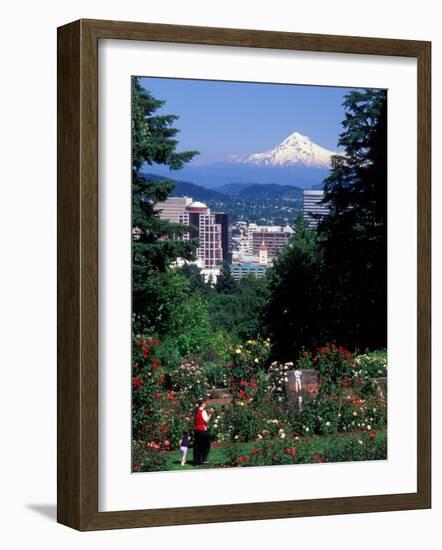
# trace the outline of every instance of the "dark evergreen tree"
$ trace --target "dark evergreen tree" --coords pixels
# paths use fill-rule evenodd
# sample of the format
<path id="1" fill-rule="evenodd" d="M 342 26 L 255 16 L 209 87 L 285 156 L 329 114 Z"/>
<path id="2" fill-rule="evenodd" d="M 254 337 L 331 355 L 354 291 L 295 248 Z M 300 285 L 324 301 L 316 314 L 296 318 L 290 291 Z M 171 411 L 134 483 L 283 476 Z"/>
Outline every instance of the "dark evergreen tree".
<path id="1" fill-rule="evenodd" d="M 170 264 L 179 257 L 192 259 L 197 244 L 195 240 L 180 240 L 176 238 L 183 234 L 188 228 L 159 218 L 156 208 L 157 203 L 166 199 L 174 186 L 173 180 L 151 180 L 141 172 L 144 167 L 155 164 L 167 165 L 173 170 L 178 170 L 196 155 L 197 151 L 176 152 L 178 142 L 175 138 L 178 131 L 173 125 L 178 117 L 174 115 L 163 115 L 155 114 L 165 103 L 155 98 L 141 85 L 139 78 L 135 77 L 132 81 L 132 232 L 133 236 L 132 259 L 134 331 L 138 332 L 146 329 L 160 333 L 167 324 L 168 312 L 167 301 L 176 289 L 176 285 L 169 288 L 167 269 Z"/>
<path id="2" fill-rule="evenodd" d="M 274 261 L 274 267 L 269 271 L 268 278 L 270 297 L 265 314 L 265 324 L 268 335 L 271 339 L 273 356 L 279 360 L 294 360 L 302 348 L 313 349 L 322 342 L 324 332 L 323 321 L 322 283 L 321 279 L 323 270 L 321 249 L 318 242 L 317 234 L 305 226 L 302 217 L 298 217 L 294 227 L 296 233 L 288 245 L 277 255 Z"/>
<path id="3" fill-rule="evenodd" d="M 376 348 L 387 346 L 387 228 L 386 222 L 387 204 L 387 94 L 385 90 L 367 89 L 349 92 L 345 100 L 346 117 L 343 123 L 344 130 L 338 144 L 344 148 L 344 154 L 333 158 L 331 174 L 325 181 L 325 201 L 330 207 L 330 215 L 324 219 L 319 228 L 324 255 L 324 302 L 326 306 L 327 324 L 336 340 L 347 345 Z"/>
<path id="4" fill-rule="evenodd" d="M 232 294 L 238 291 L 238 285 L 231 273 L 229 266 L 227 262 L 223 262 L 220 272 L 215 285 L 215 289 L 218 293 L 227 294 Z"/>

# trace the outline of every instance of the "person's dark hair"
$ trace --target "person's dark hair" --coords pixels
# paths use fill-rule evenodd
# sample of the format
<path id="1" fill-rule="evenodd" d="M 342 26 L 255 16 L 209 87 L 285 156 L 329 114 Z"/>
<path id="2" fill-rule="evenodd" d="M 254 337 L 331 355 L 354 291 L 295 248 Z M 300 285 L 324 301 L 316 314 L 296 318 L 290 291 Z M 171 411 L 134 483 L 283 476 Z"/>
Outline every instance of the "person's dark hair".
<path id="1" fill-rule="evenodd" d="M 186 430 L 184 430 L 182 436 L 183 434 L 183 438 L 184 437 L 189 435 L 189 432 Z"/>
<path id="2" fill-rule="evenodd" d="M 199 399 L 197 403 L 198 403 L 198 407 L 200 407 L 202 404 L 207 402 L 206 399 L 202 399 L 204 398 L 200 399 Z"/>

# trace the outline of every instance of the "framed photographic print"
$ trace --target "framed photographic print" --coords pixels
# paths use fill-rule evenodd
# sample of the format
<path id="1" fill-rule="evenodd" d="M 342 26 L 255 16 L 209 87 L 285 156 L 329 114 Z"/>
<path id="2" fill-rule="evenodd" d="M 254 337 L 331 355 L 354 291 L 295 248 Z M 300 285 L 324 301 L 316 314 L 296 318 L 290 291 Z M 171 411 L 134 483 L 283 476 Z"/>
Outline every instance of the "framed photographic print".
<path id="1" fill-rule="evenodd" d="M 58 30 L 58 521 L 79 530 L 91 530 L 427 508 L 431 507 L 430 246 L 430 42 L 88 20 L 80 20 Z"/>

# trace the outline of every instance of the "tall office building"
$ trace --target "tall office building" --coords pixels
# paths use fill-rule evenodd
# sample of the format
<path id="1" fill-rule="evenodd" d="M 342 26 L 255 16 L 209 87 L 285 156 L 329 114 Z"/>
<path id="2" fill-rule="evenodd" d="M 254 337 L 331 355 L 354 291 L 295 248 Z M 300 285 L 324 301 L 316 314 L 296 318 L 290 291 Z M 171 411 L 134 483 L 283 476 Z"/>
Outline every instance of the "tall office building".
<path id="1" fill-rule="evenodd" d="M 192 230 L 183 237 L 187 239 L 198 237 L 199 241 L 199 246 L 196 252 L 198 263 L 202 269 L 210 269 L 215 267 L 223 261 L 222 234 L 222 223 L 216 223 L 216 214 L 212 214 L 209 208 L 203 202 L 194 201 L 187 205 L 179 218 L 179 222 L 183 224 L 193 226 Z"/>
<path id="2" fill-rule="evenodd" d="M 316 229 L 322 218 L 329 214 L 329 207 L 326 205 L 320 204 L 324 197 L 324 192 L 321 190 L 304 190 L 303 195 L 303 214 L 305 225 L 311 229 Z"/>
<path id="3" fill-rule="evenodd" d="M 192 199 L 187 197 L 169 197 L 163 202 L 159 202 L 156 206 L 156 211 L 158 211 L 160 219 L 168 220 L 179 224 L 179 218 L 183 213 L 185 209 L 192 201 Z"/>
<path id="4" fill-rule="evenodd" d="M 215 222 L 221 226 L 221 234 L 222 254 L 222 258 L 224 262 L 231 263 L 232 261 L 232 233 L 231 226 L 229 222 L 229 215 L 226 213 L 215 213 Z"/>

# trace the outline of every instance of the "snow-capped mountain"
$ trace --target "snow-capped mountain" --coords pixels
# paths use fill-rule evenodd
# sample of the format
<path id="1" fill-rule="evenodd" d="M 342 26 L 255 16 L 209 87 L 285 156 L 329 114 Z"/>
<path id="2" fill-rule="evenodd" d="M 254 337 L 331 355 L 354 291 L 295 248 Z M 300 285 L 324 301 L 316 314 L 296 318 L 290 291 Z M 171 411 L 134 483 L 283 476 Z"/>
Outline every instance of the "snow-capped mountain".
<path id="1" fill-rule="evenodd" d="M 323 168 L 329 168 L 331 156 L 336 154 L 316 144 L 308 137 L 296 132 L 294 132 L 278 145 L 269 151 L 244 155 L 235 155 L 231 157 L 231 161 L 236 164 L 240 164 L 273 167 L 282 167 L 299 166 Z"/>

